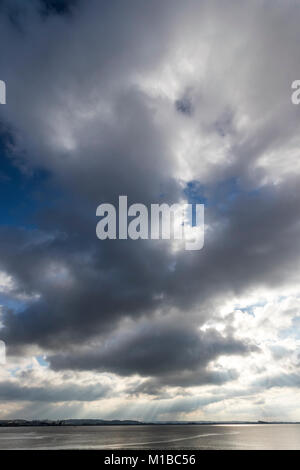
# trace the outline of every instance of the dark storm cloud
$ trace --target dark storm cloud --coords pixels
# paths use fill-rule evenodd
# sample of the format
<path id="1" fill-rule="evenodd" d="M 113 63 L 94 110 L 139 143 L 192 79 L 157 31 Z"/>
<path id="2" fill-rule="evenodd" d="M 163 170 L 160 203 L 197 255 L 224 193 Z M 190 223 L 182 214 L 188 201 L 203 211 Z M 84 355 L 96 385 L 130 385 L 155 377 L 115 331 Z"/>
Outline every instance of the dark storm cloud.
<path id="1" fill-rule="evenodd" d="M 186 8 L 179 2 L 135 2 L 128 5 L 91 1 L 78 2 L 71 15 L 49 15 L 41 20 L 39 10 L 27 6 L 29 14 L 21 16 L 22 28 L 16 28 L 4 15 L 1 19 L 0 40 L 9 44 L 0 58 L 1 73 L 9 85 L 9 101 L 0 116 L 15 139 L 9 150 L 23 171 L 41 167 L 51 174 L 52 183 L 62 197 L 35 215 L 34 221 L 39 229 L 7 227 L 0 231 L 0 267 L 14 278 L 13 295 L 27 297 L 26 307 L 22 314 L 6 309 L 0 318 L 5 324 L 0 336 L 7 341 L 8 352 L 36 344 L 49 351 L 51 366 L 56 369 L 104 370 L 123 375 L 137 374 L 153 378 L 148 384 L 149 391 L 167 384 L 182 386 L 223 383 L 238 376 L 234 371 L 210 372 L 206 367 L 210 361 L 224 355 L 250 353 L 251 348 L 227 332 L 225 338 L 215 331 L 194 332 L 206 319 L 215 315 L 215 303 L 231 295 L 238 295 L 256 286 L 279 287 L 293 281 L 299 265 L 300 241 L 298 175 L 290 176 L 276 183 L 261 183 L 268 170 L 255 168 L 256 160 L 266 151 L 275 150 L 280 139 L 286 143 L 294 131 L 291 117 L 285 109 L 287 127 L 283 129 L 269 118 L 269 102 L 265 104 L 265 85 L 257 102 L 266 106 L 254 114 L 253 127 L 260 116 L 266 116 L 266 121 L 245 134 L 239 135 L 234 123 L 238 109 L 237 103 L 225 102 L 214 112 L 209 110 L 219 98 L 207 105 L 202 95 L 210 92 L 210 79 L 223 76 L 217 68 L 219 59 L 209 62 L 209 79 L 192 98 L 183 98 L 186 82 L 178 92 L 178 98 L 153 97 L 142 88 L 153 69 L 161 80 L 177 33 L 187 37 L 194 12 L 195 24 L 201 17 L 203 2 L 188 2 Z M 236 137 L 226 161 L 219 161 L 203 186 L 207 201 L 206 218 L 209 229 L 204 249 L 199 252 L 170 252 L 167 242 L 137 241 L 98 241 L 95 234 L 96 208 L 101 202 L 117 203 L 118 194 L 127 194 L 131 203 L 177 202 L 182 194 L 182 185 L 172 144 L 176 133 L 175 119 L 196 123 L 196 135 L 205 130 L 211 138 Z M 125 329 L 107 348 L 74 352 L 74 345 L 86 346 L 96 338 L 103 343 L 125 319 L 139 320 L 145 314 L 149 320 L 146 330 L 128 335 Z M 258 75 L 262 64 L 256 64 L 258 41 L 247 55 L 242 47 L 244 13 L 233 5 L 234 18 L 226 15 L 224 34 L 234 30 L 242 52 Z M 170 314 L 165 323 L 159 324 L 151 318 L 158 309 L 169 313 L 174 308 L 187 317 L 186 325 Z M 243 92 L 248 91 L 248 80 L 244 90 L 237 81 L 233 86 L 227 75 L 224 91 L 237 91 L 245 108 Z M 256 26 L 260 35 L 272 28 L 266 18 L 266 24 Z M 215 4 L 206 11 L 219 25 Z M 225 56 L 223 65 L 232 79 L 232 67 Z M 204 157 L 200 151 L 194 162 L 196 166 Z M 277 45 L 283 37 L 278 27 L 279 36 L 274 38 Z M 160 112 L 168 114 L 166 121 L 160 120 Z M 270 70 L 277 70 L 276 63 L 268 63 Z M 245 31 L 246 43 L 253 36 Z M 210 98 L 218 91 L 217 82 Z M 236 181 L 234 188 L 225 183 Z"/>
<path id="2" fill-rule="evenodd" d="M 269 286 L 279 285 L 298 267 L 295 253 L 299 252 L 299 229 L 297 208 L 300 202 L 296 192 L 296 181 L 288 186 L 264 190 L 256 194 L 241 194 L 237 200 L 229 206 L 226 214 L 214 213 L 223 222 L 211 239 L 207 240 L 205 250 L 194 253 L 184 252 L 174 256 L 164 250 L 163 242 L 157 245 L 150 241 L 137 242 L 131 241 L 99 243 L 93 233 L 94 227 L 92 223 L 81 219 L 75 236 L 66 225 L 61 235 L 50 237 L 38 232 L 3 230 L 0 250 L 2 269 L 12 272 L 19 283 L 19 290 L 29 293 L 39 292 L 42 298 L 32 301 L 22 315 L 15 315 L 10 312 L 4 314 L 5 329 L 2 334 L 9 346 L 32 343 L 57 347 L 65 340 L 75 343 L 111 329 L 125 315 L 136 316 L 164 306 L 174 306 L 189 310 L 201 299 L 203 305 L 213 296 L 217 297 L 229 291 L 237 293 L 250 286 L 264 285 Z M 203 320 L 212 312 L 198 310 Z M 177 265 L 171 271 L 170 266 L 175 260 Z M 92 234 L 86 235 L 87 225 Z M 82 225 L 82 234 L 78 231 Z M 82 323 L 82 311 L 85 319 Z"/>
<path id="3" fill-rule="evenodd" d="M 83 237 L 73 243 L 71 239 L 59 236 L 53 240 L 41 234 L 24 231 L 19 232 L 14 230 L 14 235 L 8 230 L 2 245 L 2 267 L 14 272 L 19 284 L 19 292 L 42 293 L 41 299 L 33 299 L 24 313 L 16 317 L 9 311 L 4 315 L 6 326 L 4 335 L 11 348 L 15 344 L 24 344 L 37 341 L 41 346 L 46 345 L 58 347 L 62 340 L 68 338 L 70 342 L 78 342 L 95 334 L 103 333 L 117 322 L 126 313 L 132 316 L 139 315 L 159 305 L 154 295 L 161 292 L 161 284 L 168 272 L 168 257 L 165 261 L 165 267 L 162 272 L 162 250 L 147 250 L 153 264 L 144 263 L 146 247 L 136 246 L 131 242 L 117 245 L 115 249 L 107 245 L 107 251 L 96 252 L 96 246 L 91 250 L 88 245 L 85 249 Z M 17 243 L 19 248 L 13 257 L 11 255 Z M 82 323 L 82 314 L 84 310 L 86 322 Z M 102 329 L 95 331 L 96 325 Z M 64 269 L 60 268 L 63 259 Z M 22 254 L 18 261 L 18 252 Z"/>
<path id="4" fill-rule="evenodd" d="M 85 370 L 111 371 L 123 376 L 138 374 L 142 376 L 154 376 L 158 378 L 156 382 L 145 384 L 145 390 L 137 390 L 146 392 L 147 388 L 160 387 L 164 385 L 184 386 L 201 385 L 211 383 L 221 383 L 237 377 L 233 370 L 231 375 L 216 371 L 215 372 L 206 370 L 206 366 L 214 359 L 222 355 L 245 355 L 258 349 L 231 337 L 224 337 L 214 330 L 209 330 L 205 332 L 196 332 L 190 327 L 178 323 L 174 325 L 164 322 L 158 323 L 143 324 L 137 331 L 129 332 L 122 331 L 121 335 L 109 338 L 102 347 L 96 346 L 80 353 L 80 350 L 68 355 L 55 355 L 48 357 L 51 367 L 56 370 L 68 369 Z"/>

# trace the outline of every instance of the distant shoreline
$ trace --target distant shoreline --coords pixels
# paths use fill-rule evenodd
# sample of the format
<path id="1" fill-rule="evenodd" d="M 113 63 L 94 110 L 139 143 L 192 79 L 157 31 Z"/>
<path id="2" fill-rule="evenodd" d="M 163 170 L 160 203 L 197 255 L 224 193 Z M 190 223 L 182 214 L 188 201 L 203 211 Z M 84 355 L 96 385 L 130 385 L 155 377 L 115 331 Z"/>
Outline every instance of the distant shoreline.
<path id="1" fill-rule="evenodd" d="M 131 426 L 160 425 L 160 426 L 171 425 L 239 425 L 276 424 L 300 424 L 299 422 L 271 421 L 211 421 L 207 422 L 203 421 L 184 421 L 146 422 L 130 420 L 110 420 L 87 419 L 88 420 L 80 419 L 70 419 L 66 420 L 0 420 L 0 427 L 37 427 L 60 426 L 64 427 L 77 426 L 81 427 L 84 426 Z"/>

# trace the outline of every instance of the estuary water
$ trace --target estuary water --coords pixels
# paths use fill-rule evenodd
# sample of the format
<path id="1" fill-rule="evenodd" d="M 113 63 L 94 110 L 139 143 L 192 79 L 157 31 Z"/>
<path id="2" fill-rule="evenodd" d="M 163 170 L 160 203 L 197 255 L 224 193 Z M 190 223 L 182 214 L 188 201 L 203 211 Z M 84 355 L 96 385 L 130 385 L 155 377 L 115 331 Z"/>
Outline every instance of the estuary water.
<path id="1" fill-rule="evenodd" d="M 158 425 L 104 426 L 73 426 L 63 427 L 59 426 L 47 427 L 0 427 L 0 449 L 30 449 L 34 450 L 45 449 L 106 449 L 110 450 L 125 449 L 201 449 L 218 450 L 222 449 L 253 450 L 300 449 L 300 424 L 252 424 L 250 425 Z"/>

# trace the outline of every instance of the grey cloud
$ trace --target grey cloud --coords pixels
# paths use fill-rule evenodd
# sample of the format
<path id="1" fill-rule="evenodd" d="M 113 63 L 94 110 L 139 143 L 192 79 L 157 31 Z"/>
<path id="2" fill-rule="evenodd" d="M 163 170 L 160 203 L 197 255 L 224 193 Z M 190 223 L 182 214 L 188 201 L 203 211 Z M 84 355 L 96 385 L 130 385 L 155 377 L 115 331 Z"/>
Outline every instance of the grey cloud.
<path id="1" fill-rule="evenodd" d="M 188 116 L 192 114 L 193 110 L 192 102 L 191 101 L 188 97 L 184 97 L 184 98 L 177 100 L 176 99 L 175 106 L 177 111 Z"/>
<path id="2" fill-rule="evenodd" d="M 70 369 L 83 370 L 112 371 L 123 376 L 138 374 L 145 377 L 150 376 L 155 376 L 157 380 L 141 386 L 147 388 L 160 387 L 164 385 L 183 386 L 200 385 L 212 383 L 218 384 L 237 378 L 236 372 L 228 373 L 216 372 L 205 370 L 208 363 L 221 355 L 245 355 L 257 349 L 251 345 L 246 344 L 231 337 L 224 337 L 214 330 L 209 330 L 204 333 L 193 331 L 193 329 L 183 325 L 173 325 L 169 323 L 159 324 L 142 325 L 136 332 L 126 334 L 123 330 L 122 336 L 111 337 L 100 347 L 95 346 L 84 351 L 66 355 L 61 354 L 49 356 L 48 360 L 54 370 Z"/>
<path id="3" fill-rule="evenodd" d="M 182 420 L 182 414 L 202 411 L 210 405 L 216 404 L 228 399 L 234 399 L 238 400 L 242 399 L 250 399 L 251 395 L 249 392 L 242 389 L 233 389 L 225 392 L 219 389 L 217 393 L 205 393 L 192 396 L 178 396 L 170 398 L 170 397 L 154 400 L 152 400 L 146 404 L 145 403 L 137 404 L 136 411 L 138 415 L 149 421 L 154 420 L 176 419 L 177 417 Z M 121 412 L 124 418 L 128 417 L 122 408 L 117 408 L 115 412 L 116 416 L 120 416 Z"/>
<path id="4" fill-rule="evenodd" d="M 74 416 L 82 416 L 84 412 L 84 402 L 59 402 L 53 403 L 40 401 L 26 402 L 21 402 L 16 403 L 18 404 L 18 410 L 16 414 L 15 409 L 8 409 L 6 413 L 3 417 L 5 419 L 17 419 L 24 419 L 28 420 L 35 419 L 41 419 L 41 417 L 52 420 L 74 418 Z"/>
<path id="5" fill-rule="evenodd" d="M 179 370 L 174 374 L 166 375 L 148 379 L 140 383 L 136 383 L 128 387 L 126 391 L 129 395 L 139 396 L 140 394 L 154 396 L 162 398 L 166 395 L 168 395 L 166 387 L 174 387 L 181 390 L 187 387 L 197 387 L 207 385 L 213 385 L 217 386 L 222 385 L 228 382 L 232 382 L 238 379 L 239 375 L 238 371 L 233 369 L 225 370 L 219 370 L 211 371 L 204 367 L 201 367 L 195 370 L 183 372 Z"/>
<path id="6" fill-rule="evenodd" d="M 283 372 L 280 374 L 272 375 L 268 375 L 254 381 L 252 385 L 265 389 L 269 389 L 277 387 L 282 388 L 284 387 L 293 388 L 293 387 L 298 388 L 300 387 L 300 377 L 298 372 L 285 373 Z"/>
<path id="7" fill-rule="evenodd" d="M 51 383 L 45 382 L 38 386 L 23 386 L 20 382 L 6 381 L 2 381 L 0 384 L 0 400 L 16 402 L 20 401 L 45 402 L 50 402 L 54 403 L 58 402 L 75 401 L 91 401 L 98 400 L 107 396 L 109 389 L 106 385 L 96 384 L 88 386 L 78 385 L 73 383 L 71 384 L 66 383 L 62 385 L 57 384 L 53 385 Z"/>

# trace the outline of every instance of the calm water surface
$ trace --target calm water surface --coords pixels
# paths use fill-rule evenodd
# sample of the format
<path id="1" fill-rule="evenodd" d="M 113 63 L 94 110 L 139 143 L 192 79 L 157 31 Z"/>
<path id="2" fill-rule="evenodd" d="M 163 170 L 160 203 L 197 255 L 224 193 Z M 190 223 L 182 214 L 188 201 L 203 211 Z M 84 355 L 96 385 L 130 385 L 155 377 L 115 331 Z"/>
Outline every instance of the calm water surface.
<path id="1" fill-rule="evenodd" d="M 48 427 L 34 427 L 0 428 L 0 449 L 131 449 L 274 449 L 300 449 L 300 425 L 261 425 L 156 425 L 124 426 Z"/>

